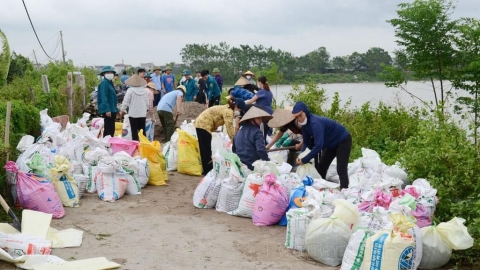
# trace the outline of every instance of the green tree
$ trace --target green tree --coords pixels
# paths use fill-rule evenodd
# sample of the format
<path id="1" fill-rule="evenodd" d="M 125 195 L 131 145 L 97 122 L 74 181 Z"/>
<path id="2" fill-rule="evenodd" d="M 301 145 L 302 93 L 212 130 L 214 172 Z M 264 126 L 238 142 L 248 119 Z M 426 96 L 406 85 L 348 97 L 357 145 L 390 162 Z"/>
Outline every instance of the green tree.
<path id="1" fill-rule="evenodd" d="M 375 75 L 383 70 L 383 65 L 391 65 L 392 63 L 392 59 L 388 52 L 381 48 L 377 47 L 372 47 L 364 54 L 363 59 L 364 63 L 365 63 L 367 70 L 371 75 Z"/>
<path id="2" fill-rule="evenodd" d="M 7 79 L 8 73 L 10 65 L 11 58 L 10 55 L 10 49 L 6 35 L 0 30 L 0 42 L 1 46 L 0 61 L 0 87 L 7 83 Z"/>
<path id="3" fill-rule="evenodd" d="M 13 52 L 12 55 L 9 69 L 7 79 L 7 83 L 8 83 L 12 82 L 15 77 L 23 78 L 26 73 L 26 72 L 30 72 L 34 70 L 34 66 L 28 58 Z"/>
<path id="4" fill-rule="evenodd" d="M 352 54 L 348 56 L 348 61 L 349 67 L 355 71 L 364 71 L 367 69 L 367 65 L 364 60 L 365 56 L 364 54 L 356 52 L 353 52 Z"/>
<path id="5" fill-rule="evenodd" d="M 309 53 L 301 57 L 300 56 L 299 63 L 300 65 L 303 70 L 310 73 L 324 73 L 326 68 L 329 66 L 330 59 L 330 55 L 326 49 L 325 47 L 321 47 Z"/>
<path id="6" fill-rule="evenodd" d="M 343 72 L 347 69 L 347 60 L 343 57 L 337 56 L 332 59 L 332 61 L 331 66 Z"/>
<path id="7" fill-rule="evenodd" d="M 478 144 L 478 129 L 480 126 L 480 100 L 479 102 L 480 87 L 480 21 L 472 18 L 464 19 L 459 23 L 459 34 L 455 40 L 458 51 L 456 57 L 459 63 L 458 68 L 453 79 L 453 84 L 456 88 L 465 90 L 471 95 L 459 97 L 457 100 L 460 105 L 467 108 L 472 117 L 472 127 L 475 144 Z"/>
<path id="8" fill-rule="evenodd" d="M 396 42 L 402 49 L 405 54 L 405 60 L 406 68 L 415 79 L 427 79 L 431 81 L 436 105 L 441 107 L 441 112 L 444 113 L 444 106 L 446 98 L 446 88 L 444 84 L 449 78 L 449 73 L 455 65 L 454 59 L 451 55 L 455 55 L 453 40 L 456 28 L 456 21 L 449 19 L 454 7 L 452 2 L 444 0 L 416 0 L 412 3 L 401 3 L 397 12 L 398 18 L 387 21 L 395 27 L 395 35 L 398 39 Z M 388 86 L 392 85 L 397 86 L 403 83 L 403 81 L 391 82 Z M 437 90 L 434 81 L 437 80 L 440 82 L 440 89 Z M 438 96 L 437 91 L 440 91 L 440 99 Z"/>

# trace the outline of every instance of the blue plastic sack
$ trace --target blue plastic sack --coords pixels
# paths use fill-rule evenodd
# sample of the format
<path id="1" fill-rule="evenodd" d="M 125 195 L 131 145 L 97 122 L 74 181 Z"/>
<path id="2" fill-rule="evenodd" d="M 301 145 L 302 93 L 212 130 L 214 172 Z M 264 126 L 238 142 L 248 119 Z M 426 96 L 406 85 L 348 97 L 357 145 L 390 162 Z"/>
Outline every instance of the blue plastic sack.
<path id="1" fill-rule="evenodd" d="M 297 187 L 299 188 L 292 189 L 290 196 L 289 204 L 287 209 L 287 213 L 291 208 L 301 208 L 303 207 L 302 202 L 306 199 L 307 195 L 306 188 L 308 186 L 312 186 L 314 182 L 314 181 L 311 177 L 307 176 L 303 181 L 303 186 Z M 282 218 L 278 225 L 282 226 L 286 226 L 287 224 L 287 220 L 286 213 Z"/>

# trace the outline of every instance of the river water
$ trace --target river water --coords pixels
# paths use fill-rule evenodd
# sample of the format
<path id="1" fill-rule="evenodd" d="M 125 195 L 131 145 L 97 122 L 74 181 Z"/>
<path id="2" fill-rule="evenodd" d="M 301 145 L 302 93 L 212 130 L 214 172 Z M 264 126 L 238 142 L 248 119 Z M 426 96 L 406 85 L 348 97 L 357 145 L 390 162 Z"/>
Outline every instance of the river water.
<path id="1" fill-rule="evenodd" d="M 325 89 L 326 95 L 329 99 L 325 105 L 329 105 L 331 102 L 335 92 L 338 92 L 342 105 L 351 98 L 351 107 L 359 107 L 368 101 L 375 107 L 380 101 L 393 106 L 399 102 L 406 106 L 415 106 L 413 105 L 423 106 L 421 102 L 417 99 L 413 98 L 406 92 L 398 88 L 391 88 L 384 85 L 384 83 L 340 83 L 336 84 L 319 84 L 319 87 Z M 430 83 L 414 82 L 410 82 L 404 87 L 409 91 L 424 101 L 429 102 L 434 102 L 435 100 L 432 88 Z M 271 90 L 279 105 L 283 100 L 285 106 L 291 105 L 285 98 L 287 93 L 289 93 L 292 89 L 292 85 L 272 85 Z"/>

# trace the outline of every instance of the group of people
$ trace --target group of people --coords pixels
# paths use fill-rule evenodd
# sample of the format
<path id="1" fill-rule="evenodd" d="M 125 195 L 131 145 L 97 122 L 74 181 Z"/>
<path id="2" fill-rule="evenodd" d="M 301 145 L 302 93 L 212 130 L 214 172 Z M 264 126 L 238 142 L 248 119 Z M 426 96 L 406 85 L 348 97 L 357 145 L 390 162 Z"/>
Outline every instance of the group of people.
<path id="1" fill-rule="evenodd" d="M 116 93 L 111 81 L 115 73 L 111 67 L 107 66 L 99 74 L 104 77 L 98 88 L 98 111 L 105 120 L 104 129 L 104 136 L 113 135 L 116 114 L 122 115 L 128 111 L 133 141 L 138 139 L 138 131 L 144 129 L 146 117 L 153 117 L 153 108 L 156 107 L 161 124 L 165 132 L 165 140 L 169 141 L 174 132 L 175 126 L 174 115 L 179 115 L 183 101 L 196 101 L 209 106 L 194 121 L 198 139 L 203 172 L 203 176 L 213 169 L 211 145 L 212 135 L 219 127 L 225 126 L 228 135 L 233 143 L 232 149 L 246 166 L 253 170 L 253 163 L 258 160 L 269 160 L 267 149 L 271 148 L 287 131 L 293 134 L 301 134 L 302 140 L 291 140 L 296 150 L 312 149 L 305 157 L 296 161 L 300 165 L 308 163 L 313 159 L 318 172 L 324 179 L 328 169 L 334 158 L 337 158 L 337 171 L 339 175 L 341 188 L 348 188 L 348 164 L 352 143 L 351 135 L 344 126 L 330 119 L 312 114 L 304 102 L 298 102 L 290 109 L 278 109 L 274 112 L 272 107 L 273 97 L 266 77 L 262 76 L 255 80 L 255 74 L 250 71 L 245 72 L 228 92 L 228 104 L 219 105 L 223 82 L 218 69 L 214 69 L 214 77 L 206 70 L 197 73 L 197 77 L 193 79 L 189 70 L 184 70 L 182 78 L 177 86 L 170 67 L 166 68 L 165 74 L 161 74 L 161 68 L 155 68 L 153 75 L 145 77 L 145 70 L 140 69 L 134 76 L 121 78 L 122 82 L 129 87 L 119 113 L 116 102 Z M 279 129 L 267 145 L 266 136 L 272 134 L 272 128 Z"/>

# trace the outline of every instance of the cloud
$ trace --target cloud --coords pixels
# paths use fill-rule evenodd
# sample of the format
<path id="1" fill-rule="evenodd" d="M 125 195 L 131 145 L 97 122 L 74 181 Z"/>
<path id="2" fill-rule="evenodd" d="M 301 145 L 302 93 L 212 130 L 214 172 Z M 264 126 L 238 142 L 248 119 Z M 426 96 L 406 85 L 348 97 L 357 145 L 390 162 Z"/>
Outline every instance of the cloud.
<path id="1" fill-rule="evenodd" d="M 393 27 L 385 21 L 396 16 L 397 5 L 405 1 L 393 0 L 346 0 L 338 1 L 316 0 L 255 0 L 214 0 L 192 1 L 184 0 L 139 2 L 123 0 L 119 1 L 86 0 L 82 1 L 42 0 L 26 0 L 30 15 L 48 54 L 52 53 L 57 46 L 57 33 L 63 30 L 65 50 L 69 59 L 73 59 L 76 64 L 90 65 L 113 64 L 121 62 L 137 65 L 142 62 L 151 62 L 162 64 L 172 61 L 181 62 L 180 51 L 187 43 L 217 43 L 224 41 L 233 47 L 242 44 L 271 46 L 277 49 L 289 51 L 298 57 L 321 46 L 325 46 L 332 56 L 347 55 L 355 51 L 363 52 L 375 46 L 391 51 L 396 48 Z M 0 14 L 0 25 L 8 38 L 12 49 L 19 53 L 29 56 L 35 48 L 39 61 L 49 60 L 41 51 L 29 23 L 21 1 L 4 1 Z M 475 0 L 459 0 L 454 17 L 475 17 L 480 4 Z"/>

